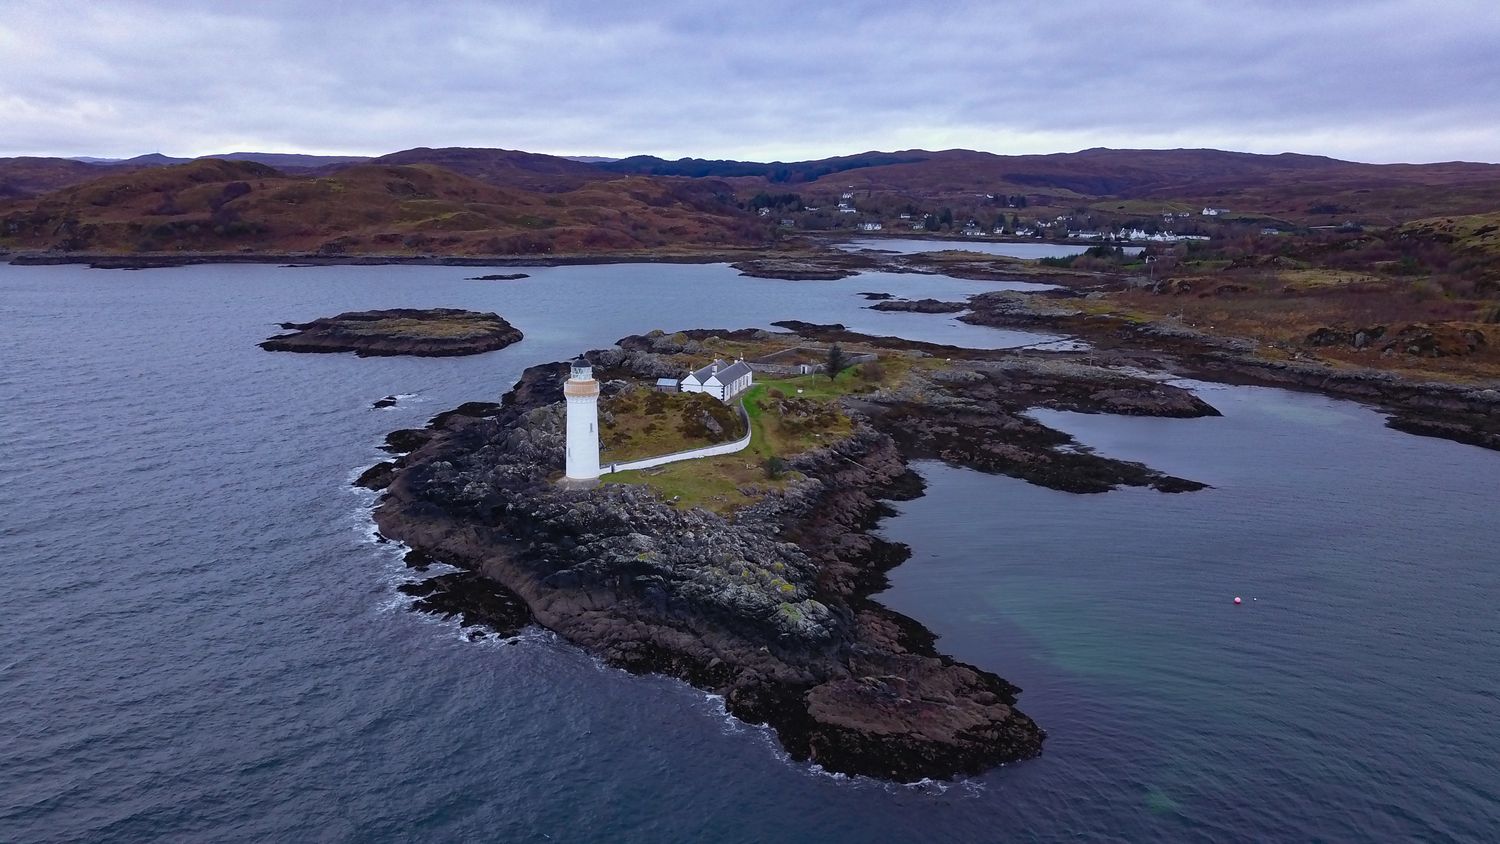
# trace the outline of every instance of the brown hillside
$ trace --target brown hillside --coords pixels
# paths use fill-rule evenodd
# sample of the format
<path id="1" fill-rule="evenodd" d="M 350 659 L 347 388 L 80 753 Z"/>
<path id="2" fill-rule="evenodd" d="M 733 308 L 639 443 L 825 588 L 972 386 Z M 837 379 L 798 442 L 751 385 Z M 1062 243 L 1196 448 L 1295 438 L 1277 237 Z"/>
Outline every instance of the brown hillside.
<path id="1" fill-rule="evenodd" d="M 109 171 L 100 166 L 63 158 L 43 157 L 0 158 L 0 199 L 37 195 L 99 177 Z"/>
<path id="2" fill-rule="evenodd" d="M 121 253 L 169 251 L 318 252 L 329 254 L 411 254 L 490 255 L 627 250 L 673 245 L 718 246 L 759 244 L 766 239 L 766 227 L 728 201 L 729 187 L 715 181 L 635 177 L 590 183 L 581 189 L 550 194 L 491 185 L 435 166 L 356 165 L 324 177 L 290 176 L 259 163 L 201 160 L 189 164 L 114 174 L 42 196 L 0 205 L 0 244 L 16 249 Z"/>
<path id="3" fill-rule="evenodd" d="M 909 151 L 898 154 L 923 160 L 833 173 L 797 189 L 827 197 L 844 190 L 896 195 L 913 201 L 961 203 L 986 193 L 1033 195 L 1035 204 L 1064 207 L 1104 199 L 1145 199 L 1230 207 L 1234 211 L 1318 224 L 1362 216 L 1375 223 L 1393 223 L 1439 215 L 1480 213 L 1500 206 L 1500 165 L 1463 163 L 1375 165 L 1298 154 L 1260 155 L 1212 150 L 1125 150 L 1093 149 L 1075 153 L 1026 156 L 1003 156 L 965 150 L 936 152 Z"/>
<path id="4" fill-rule="evenodd" d="M 495 186 L 545 192 L 559 192 L 572 190 L 591 182 L 620 178 L 619 175 L 602 170 L 594 165 L 560 157 L 512 150 L 477 148 L 429 148 L 421 147 L 388 154 L 372 160 L 372 164 L 413 165 L 434 165 Z"/>

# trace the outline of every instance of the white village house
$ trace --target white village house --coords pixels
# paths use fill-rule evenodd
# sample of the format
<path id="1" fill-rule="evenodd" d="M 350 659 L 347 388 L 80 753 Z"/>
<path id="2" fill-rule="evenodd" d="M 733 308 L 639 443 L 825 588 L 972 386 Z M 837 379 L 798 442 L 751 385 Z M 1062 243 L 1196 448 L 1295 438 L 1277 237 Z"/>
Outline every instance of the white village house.
<path id="1" fill-rule="evenodd" d="M 731 365 L 726 365 L 723 360 L 716 359 L 705 366 L 690 373 L 680 381 L 680 390 L 685 393 L 698 392 L 707 393 L 723 401 L 728 401 L 753 385 L 753 373 L 749 366 L 742 361 L 737 361 Z"/>

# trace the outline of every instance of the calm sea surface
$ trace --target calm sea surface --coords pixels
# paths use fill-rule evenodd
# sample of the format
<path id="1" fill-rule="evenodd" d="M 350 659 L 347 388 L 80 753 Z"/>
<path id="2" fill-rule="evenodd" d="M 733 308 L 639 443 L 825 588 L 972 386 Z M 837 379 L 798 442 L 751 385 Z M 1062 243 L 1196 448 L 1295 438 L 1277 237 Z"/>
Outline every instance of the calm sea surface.
<path id="1" fill-rule="evenodd" d="M 680 683 L 612 671 L 544 632 L 471 644 L 452 625 L 408 612 L 394 586 L 407 577 L 395 550 L 371 541 L 368 496 L 348 487 L 386 434 L 466 400 L 497 398 L 526 367 L 654 328 L 746 327 L 788 317 L 953 344 L 1001 347 L 1039 340 L 928 315 L 869 312 L 858 291 L 951 298 L 1001 285 L 912 275 L 868 275 L 833 283 L 742 279 L 725 266 L 624 266 L 538 268 L 523 282 L 466 282 L 473 269 L 402 267 L 287 269 L 241 265 L 127 272 L 0 266 L 0 781 L 0 841 L 1046 841 L 1495 840 L 1500 834 L 1500 639 L 1500 453 L 1388 431 L 1378 414 L 1349 403 L 1271 390 L 1195 385 L 1225 418 L 1186 421 L 1038 414 L 1100 451 L 1214 485 L 1178 497 L 1137 490 L 1079 497 L 936 464 L 919 464 L 931 487 L 881 528 L 915 550 L 882 599 L 941 634 L 940 648 L 1023 685 L 1022 706 L 1051 732 L 1044 757 L 958 784 L 902 786 L 832 777 L 785 759 L 765 732 L 725 718 L 717 701 Z M 283 321 L 393 305 L 497 309 L 528 335 L 507 350 L 457 360 L 270 354 L 254 347 Z M 388 392 L 407 396 L 394 410 L 368 409 Z"/>

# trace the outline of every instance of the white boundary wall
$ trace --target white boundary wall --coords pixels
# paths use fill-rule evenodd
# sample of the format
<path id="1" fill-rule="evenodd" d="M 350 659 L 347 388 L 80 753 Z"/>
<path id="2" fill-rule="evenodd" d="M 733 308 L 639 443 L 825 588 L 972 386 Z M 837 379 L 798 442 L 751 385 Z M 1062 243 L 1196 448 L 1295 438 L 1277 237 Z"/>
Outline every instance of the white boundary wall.
<path id="1" fill-rule="evenodd" d="M 690 459 L 735 453 L 744 450 L 751 442 L 752 432 L 747 411 L 741 401 L 738 409 L 747 432 L 744 437 L 736 441 L 631 461 L 613 463 L 602 466 L 600 470 L 601 475 L 619 471 L 633 470 L 649 468 Z"/>

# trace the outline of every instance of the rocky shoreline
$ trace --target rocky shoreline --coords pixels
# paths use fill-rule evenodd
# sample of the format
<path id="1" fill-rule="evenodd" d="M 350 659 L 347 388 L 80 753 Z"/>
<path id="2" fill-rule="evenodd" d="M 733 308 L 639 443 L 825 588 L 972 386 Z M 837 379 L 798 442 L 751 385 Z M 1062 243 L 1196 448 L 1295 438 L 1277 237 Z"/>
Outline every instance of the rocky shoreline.
<path id="1" fill-rule="evenodd" d="M 994 327 L 1039 330 L 1068 334 L 1092 345 L 1091 358 L 1112 365 L 1158 369 L 1219 382 L 1303 390 L 1370 404 L 1389 414 L 1388 426 L 1401 431 L 1500 450 L 1500 389 L 1435 381 L 1420 381 L 1390 372 L 1368 369 L 1344 369 L 1310 361 L 1270 360 L 1256 355 L 1256 345 L 1251 341 L 1208 334 L 1194 329 L 1090 314 L 1075 304 L 1083 297 L 1064 289 L 1041 294 L 1023 294 L 1006 291 L 984 293 L 969 298 L 970 312 L 957 317 L 960 321 Z"/>
<path id="2" fill-rule="evenodd" d="M 502 349 L 523 339 L 522 333 L 497 314 L 446 308 L 422 309 L 399 308 L 383 310 L 349 312 L 304 323 L 281 323 L 281 327 L 294 333 L 273 336 L 258 345 L 269 351 L 320 353 L 353 352 L 359 356 L 461 356 Z"/>
<path id="3" fill-rule="evenodd" d="M 1040 753 L 1046 733 L 1016 707 L 1019 689 L 998 676 L 939 654 L 925 628 L 871 599 L 910 551 L 870 534 L 892 501 L 921 495 L 922 484 L 906 461 L 926 456 L 1075 491 L 1099 491 L 1127 483 L 1180 492 L 1202 485 L 1069 447 L 1070 438 L 1023 415 L 1029 406 L 1180 416 L 1216 413 L 1185 390 L 1070 362 L 1048 368 L 1015 355 L 1005 360 L 975 361 L 845 403 L 855 425 L 851 435 L 788 461 L 802 479 L 726 517 L 700 509 L 677 509 L 647 487 L 611 484 L 583 492 L 552 483 L 562 459 L 561 363 L 532 367 L 500 403 L 473 403 L 436 417 L 426 429 L 392 433 L 387 447 L 401 456 L 371 468 L 358 483 L 385 492 L 374 514 L 381 535 L 410 545 L 414 568 L 437 560 L 461 569 L 402 588 L 418 598 L 415 606 L 508 634 L 529 623 L 541 624 L 606 661 L 631 671 L 667 674 L 724 696 L 727 711 L 748 722 L 769 724 L 789 753 L 833 771 L 904 781 L 971 774 Z M 657 369 L 648 338 L 635 337 L 588 355 L 601 379 L 620 379 Z"/>

